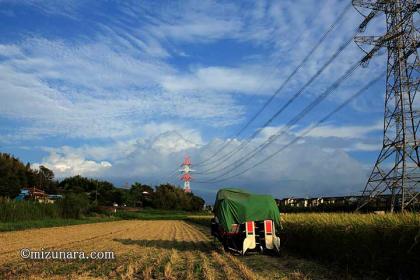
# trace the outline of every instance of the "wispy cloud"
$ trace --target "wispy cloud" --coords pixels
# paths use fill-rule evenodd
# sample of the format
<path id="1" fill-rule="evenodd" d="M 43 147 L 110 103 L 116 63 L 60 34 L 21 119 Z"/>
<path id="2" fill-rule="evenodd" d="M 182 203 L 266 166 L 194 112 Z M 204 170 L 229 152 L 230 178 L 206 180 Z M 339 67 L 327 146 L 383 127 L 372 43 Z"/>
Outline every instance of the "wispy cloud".
<path id="1" fill-rule="evenodd" d="M 0 1 L 10 12 L 1 14 L 12 22 L 20 16 L 33 17 L 33 21 L 24 21 L 4 27 L 11 28 L 0 45 L 0 121 L 5 120 L 1 140 L 23 144 L 28 140 L 55 137 L 59 148 L 47 148 L 48 156 L 37 161 L 51 167 L 61 176 L 79 174 L 156 180 L 162 173 L 173 169 L 186 152 L 196 160 L 203 159 L 225 143 L 221 128 L 232 134 L 286 78 L 334 21 L 347 2 L 335 0 L 317 1 L 267 1 L 245 2 L 212 1 L 126 2 L 68 1 L 64 2 L 35 0 L 31 1 Z M 365 165 L 351 157 L 352 152 L 374 151 L 379 143 L 370 136 L 382 128 L 377 122 L 383 107 L 383 87 L 376 87 L 368 97 L 363 96 L 349 108 L 346 124 L 339 121 L 319 127 L 298 143 L 265 165 L 226 183 L 248 186 L 258 185 L 279 196 L 293 193 L 307 195 L 329 191 L 343 193 L 357 190 L 366 173 Z M 332 33 L 289 83 L 263 116 L 267 117 L 302 86 L 352 34 L 362 19 L 358 13 L 351 9 Z M 351 43 L 334 62 L 272 126 L 262 129 L 260 133 L 238 157 L 246 155 L 251 149 L 282 129 L 284 124 L 364 54 L 355 44 Z M 335 106 L 384 69 L 385 58 L 373 59 L 367 68 L 360 69 L 328 99 L 326 107 Z M 318 118 L 312 114 L 301 124 L 286 131 L 284 135 L 258 156 L 268 155 L 289 141 Z M 380 35 L 383 30 L 383 17 L 370 23 L 366 35 Z M 235 139 L 228 150 L 240 145 L 243 140 Z M 360 119 L 358 114 L 364 114 L 368 119 Z"/>
<path id="2" fill-rule="evenodd" d="M 369 133 L 383 130 L 383 122 L 378 122 L 378 123 L 371 125 L 346 126 L 342 125 L 339 126 L 335 125 L 326 125 L 317 127 L 310 131 L 306 136 L 315 137 L 328 137 L 345 138 L 354 139 L 361 138 L 365 138 Z"/>
<path id="3" fill-rule="evenodd" d="M 126 54 L 114 51 L 108 46 L 99 42 L 91 45 L 68 45 L 63 42 L 52 41 L 44 39 L 33 39 L 21 45 L 1 45 L 0 54 L 6 58 L 0 66 L 3 74 L 0 78 L 0 95 L 4 101 L 0 106 L 0 111 L 3 116 L 30 121 L 30 127 L 24 128 L 27 132 L 19 134 L 32 135 L 40 134 L 87 138 L 116 137 L 133 135 L 138 125 L 152 119 L 174 118 L 192 117 L 196 120 L 209 120 L 208 125 L 223 125 L 237 119 L 238 115 L 232 117 L 232 109 L 236 106 L 231 96 L 225 95 L 209 99 L 204 94 L 187 92 L 175 93 L 160 87 L 160 79 L 176 71 L 168 65 L 156 60 L 145 61 Z M 184 107 L 186 102 L 195 109 L 185 115 Z M 240 114 L 241 110 L 239 106 L 235 111 Z"/>
<path id="4" fill-rule="evenodd" d="M 170 75 L 163 78 L 162 85 L 164 88 L 170 91 L 180 92 L 185 91 L 205 91 L 209 93 L 215 92 L 228 93 L 244 93 L 253 95 L 266 94 L 271 94 L 278 83 L 274 78 L 268 79 L 267 78 L 271 73 L 267 69 L 253 65 L 247 65 L 243 67 L 227 68 L 229 67 L 202 67 L 195 69 L 190 74 L 174 75 Z"/>

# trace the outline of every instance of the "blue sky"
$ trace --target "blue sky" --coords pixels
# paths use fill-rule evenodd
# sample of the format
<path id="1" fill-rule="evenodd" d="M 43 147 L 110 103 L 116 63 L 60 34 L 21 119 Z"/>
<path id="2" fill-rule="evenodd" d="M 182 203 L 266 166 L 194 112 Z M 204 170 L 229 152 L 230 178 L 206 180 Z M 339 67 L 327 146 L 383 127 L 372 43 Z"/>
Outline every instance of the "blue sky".
<path id="1" fill-rule="evenodd" d="M 0 150 L 18 156 L 21 160 L 48 166 L 60 177 L 78 174 L 111 180 L 120 186 L 134 181 L 155 184 L 167 181 L 180 184 L 179 178 L 170 175 L 186 154 L 191 155 L 193 163 L 203 161 L 228 140 L 227 153 L 257 129 L 304 84 L 352 33 L 363 17 L 352 8 L 347 11 L 341 22 L 309 60 L 242 136 L 231 141 L 232 137 L 263 104 L 325 32 L 348 3 L 343 1 L 128 1 L 14 1 L 0 0 L 0 134 Z M 210 201 L 220 186 L 235 186 L 272 194 L 277 197 L 355 194 L 362 189 L 381 146 L 384 90 L 385 81 L 380 81 L 347 107 L 303 139 L 268 162 L 234 179 L 215 184 L 206 184 L 197 182 L 213 177 L 196 174 L 191 189 Z M 208 166 L 223 170 L 282 128 L 285 134 L 256 157 L 255 161 L 276 151 L 302 131 L 310 126 L 385 69 L 385 55 L 377 55 L 366 68 L 361 68 L 335 92 L 293 127 L 285 128 L 285 124 L 326 88 L 353 63 L 365 54 L 353 42 L 344 51 L 298 99 L 243 150 L 229 161 Z M 369 26 L 365 35 L 381 35 L 384 31 L 384 18 L 378 17 Z"/>

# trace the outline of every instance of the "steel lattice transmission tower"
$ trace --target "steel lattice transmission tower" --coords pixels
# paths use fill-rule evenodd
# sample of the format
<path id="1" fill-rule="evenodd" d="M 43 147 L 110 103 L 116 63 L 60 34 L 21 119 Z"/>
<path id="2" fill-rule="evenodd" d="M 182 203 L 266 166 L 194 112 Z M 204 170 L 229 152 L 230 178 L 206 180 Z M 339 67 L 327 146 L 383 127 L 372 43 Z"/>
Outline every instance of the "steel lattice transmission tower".
<path id="1" fill-rule="evenodd" d="M 191 168 L 192 164 L 190 159 L 189 156 L 185 155 L 184 160 L 181 166 L 183 168 L 179 170 L 182 174 L 180 179 L 183 181 L 184 181 L 184 191 L 189 193 L 191 192 L 190 183 L 190 182 L 192 178 L 190 173 L 195 170 L 192 170 Z"/>
<path id="2" fill-rule="evenodd" d="M 359 12 L 368 10 L 370 11 L 358 28 L 362 33 L 370 20 L 381 13 L 385 14 L 387 33 L 382 36 L 372 36 L 356 37 L 355 42 L 360 46 L 364 44 L 370 44 L 374 46 L 370 53 L 374 53 L 384 46 L 387 50 L 387 63 L 383 146 L 364 190 L 358 209 L 364 206 L 381 194 L 391 194 L 391 202 L 390 211 L 399 210 L 403 211 L 419 201 L 420 172 L 418 144 L 419 112 L 415 100 L 419 85 L 419 77 L 420 63 L 417 49 L 419 45 L 419 34 L 414 23 L 414 14 L 419 12 L 419 4 L 414 0 L 380 0 L 376 1 L 362 0 L 353 0 L 353 5 Z"/>

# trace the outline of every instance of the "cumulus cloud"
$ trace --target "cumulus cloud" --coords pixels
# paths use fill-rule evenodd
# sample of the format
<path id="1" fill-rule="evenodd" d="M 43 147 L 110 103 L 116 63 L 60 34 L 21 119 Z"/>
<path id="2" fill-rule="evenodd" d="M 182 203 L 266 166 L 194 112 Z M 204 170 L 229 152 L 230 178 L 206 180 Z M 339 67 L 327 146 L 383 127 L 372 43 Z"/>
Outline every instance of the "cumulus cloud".
<path id="1" fill-rule="evenodd" d="M 177 133 L 171 132 L 167 132 L 163 134 L 162 134 L 157 137 L 153 143 L 152 148 L 155 150 L 157 150 L 162 153 L 170 153 L 174 151 L 176 152 L 188 149 L 196 146 L 196 144 L 182 137 Z"/>
<path id="2" fill-rule="evenodd" d="M 112 167 L 112 164 L 107 161 L 103 161 L 97 162 L 92 160 L 88 160 L 80 156 L 76 155 L 53 152 L 41 163 L 46 167 L 54 171 L 56 177 L 61 178 L 69 176 L 79 175 L 90 176 L 100 176 L 104 174 L 104 172 Z M 33 165 L 35 168 L 41 164 L 36 163 Z"/>
<path id="3" fill-rule="evenodd" d="M 86 144 L 76 147 L 66 145 L 58 148 L 46 147 L 42 147 L 42 150 L 53 155 L 59 154 L 62 155 L 72 155 L 78 158 L 88 158 L 95 161 L 100 161 L 104 159 L 112 162 L 129 157 L 137 151 L 141 147 L 144 149 L 152 149 L 160 153 L 168 154 L 192 148 L 198 148 L 204 145 L 201 135 L 197 130 L 185 127 L 184 125 L 172 123 L 158 123 L 152 122 L 143 126 L 138 130 L 140 137 L 134 139 L 114 141 L 112 143 L 100 145 L 88 145 Z"/>
<path id="4" fill-rule="evenodd" d="M 98 176 L 102 175 L 117 182 L 124 181 L 139 181 L 151 184 L 170 182 L 176 184 L 181 184 L 176 172 L 185 154 L 191 155 L 193 167 L 197 172 L 193 176 L 192 189 L 208 199 L 222 186 L 230 186 L 243 187 L 259 192 L 270 193 L 278 197 L 291 196 L 335 195 L 353 193 L 360 191 L 368 173 L 368 169 L 361 162 L 351 157 L 343 148 L 327 149 L 321 144 L 323 137 L 309 137 L 285 150 L 269 161 L 237 177 L 221 182 L 210 182 L 215 178 L 220 179 L 237 173 L 280 149 L 297 134 L 290 130 L 285 137 L 284 141 L 275 142 L 259 153 L 250 161 L 224 176 L 220 175 L 229 170 L 236 164 L 238 160 L 250 154 L 257 145 L 261 143 L 262 139 L 256 139 L 238 153 L 228 159 L 222 159 L 242 143 L 238 139 L 230 141 L 225 150 L 206 164 L 194 167 L 195 163 L 201 162 L 225 145 L 227 140 L 215 140 L 203 146 L 194 146 L 180 137 L 173 131 L 167 131 L 157 135 L 131 141 L 125 145 L 121 143 L 104 147 L 86 146 L 78 148 L 64 147 L 50 150 L 50 155 L 44 159 L 42 163 L 51 168 L 60 175 L 77 174 Z M 97 152 L 103 149 L 106 153 Z"/>

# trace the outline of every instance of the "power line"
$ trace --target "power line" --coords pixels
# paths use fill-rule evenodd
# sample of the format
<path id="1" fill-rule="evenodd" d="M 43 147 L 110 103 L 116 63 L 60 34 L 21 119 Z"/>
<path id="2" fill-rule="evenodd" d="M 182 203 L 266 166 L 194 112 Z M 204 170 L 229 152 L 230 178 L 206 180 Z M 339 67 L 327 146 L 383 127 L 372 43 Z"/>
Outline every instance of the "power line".
<path id="1" fill-rule="evenodd" d="M 200 147 L 204 145 L 200 144 L 199 144 L 192 141 L 186 138 L 177 131 L 175 129 L 173 132 L 180 138 L 186 142 L 194 145 L 195 146 Z"/>
<path id="2" fill-rule="evenodd" d="M 286 85 L 293 77 L 302 67 L 309 59 L 327 37 L 335 28 L 341 20 L 343 20 L 344 16 L 349 9 L 353 5 L 350 3 L 344 7 L 344 8 L 336 19 L 326 32 L 325 32 L 314 46 L 299 64 L 289 75 L 283 82 L 280 86 L 263 105 L 248 121 L 234 136 L 232 140 L 224 143 L 221 148 L 214 152 L 211 156 L 195 165 L 196 166 L 205 166 L 208 161 L 212 159 L 226 148 L 233 140 L 235 138 L 241 135 L 249 126 L 267 107 L 274 99 L 278 94 L 278 93 L 282 91 Z"/>
<path id="3" fill-rule="evenodd" d="M 214 163 L 227 160 L 247 146 L 257 135 L 275 119 L 285 110 L 303 93 L 306 88 L 314 82 L 332 62 L 336 59 L 353 40 L 354 36 L 357 32 L 356 30 L 355 33 L 337 49 L 337 50 L 322 66 L 294 95 L 269 119 L 265 122 L 261 128 L 253 133 L 250 138 L 243 142 L 238 147 L 222 157 L 215 161 Z M 210 173 L 215 173 L 214 167 L 208 169 L 203 172 Z"/>
<path id="4" fill-rule="evenodd" d="M 363 59 L 354 64 L 341 76 L 327 89 L 312 102 L 308 105 L 292 119 L 287 123 L 286 127 L 289 128 L 295 124 L 310 112 L 314 108 L 317 106 L 327 97 L 339 87 L 341 83 L 348 79 L 354 72 L 357 68 L 361 66 Z M 255 156 L 256 154 L 264 149 L 277 139 L 279 137 L 285 133 L 284 128 L 277 133 L 269 137 L 269 139 L 255 148 L 252 152 L 245 157 L 235 162 L 233 168 L 229 169 L 220 175 L 219 178 L 226 175 L 238 168 Z M 213 178 L 209 180 L 213 180 L 217 178 Z"/>
<path id="5" fill-rule="evenodd" d="M 214 181 L 212 183 L 225 181 L 239 176 L 256 167 L 264 163 L 272 158 L 289 147 L 297 142 L 303 138 L 313 130 L 325 122 L 335 114 L 342 109 L 359 96 L 374 84 L 380 80 L 384 76 L 385 72 L 383 72 L 357 92 L 347 99 L 341 104 L 311 127 L 293 139 L 285 145 L 275 152 L 263 159 L 242 171 L 231 176 Z M 202 181 L 197 183 L 203 183 Z"/>
<path id="6" fill-rule="evenodd" d="M 300 119 L 316 106 L 327 96 L 322 97 L 324 94 L 328 95 L 331 94 L 330 90 L 332 91 L 336 89 L 339 85 L 342 82 L 350 76 L 358 67 L 366 65 L 366 62 L 370 60 L 378 51 L 380 48 L 380 44 L 386 43 L 389 39 L 390 35 L 394 30 L 405 22 L 408 16 L 404 16 L 398 23 L 395 23 L 393 30 L 388 31 L 388 33 L 376 40 L 380 43 L 379 46 L 375 46 L 372 50 L 365 55 L 360 61 L 355 64 L 342 76 L 326 91 L 317 98 L 315 101 L 305 108 L 305 110 L 310 109 L 306 112 L 300 118 L 299 115 L 294 118 L 299 117 L 297 121 L 296 122 Z M 223 176 L 238 168 L 238 167 L 242 165 L 255 155 L 258 151 L 257 149 L 262 146 L 262 150 L 281 135 L 272 135 L 266 142 L 252 151 L 257 151 L 241 161 L 240 159 L 233 163 L 240 163 L 220 176 Z M 212 173 L 220 172 L 224 168 L 228 167 L 228 165 Z M 317 102 L 319 97 L 321 97 L 321 101 Z M 356 29 L 356 30 L 360 30 L 360 26 Z M 295 123 L 291 123 L 289 127 L 293 125 Z M 315 104 L 312 108 L 309 107 Z M 354 32 L 357 33 L 357 31 Z"/>

